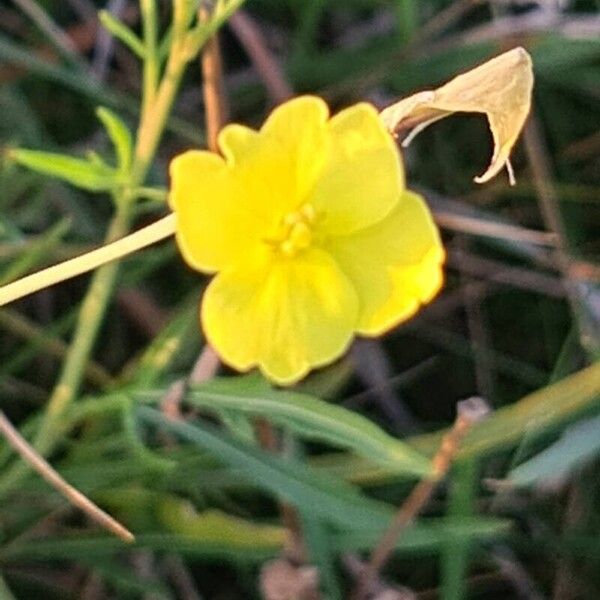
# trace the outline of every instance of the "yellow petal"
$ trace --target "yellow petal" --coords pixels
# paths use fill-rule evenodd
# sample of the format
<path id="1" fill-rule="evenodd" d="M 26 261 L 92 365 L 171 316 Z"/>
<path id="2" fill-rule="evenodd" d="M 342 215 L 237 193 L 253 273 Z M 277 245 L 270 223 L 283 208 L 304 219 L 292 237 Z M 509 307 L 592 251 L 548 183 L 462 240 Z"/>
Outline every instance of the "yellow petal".
<path id="1" fill-rule="evenodd" d="M 306 196 L 318 177 L 324 161 L 327 139 L 326 125 L 329 114 L 328 106 L 322 99 L 314 96 L 301 96 L 281 104 L 271 113 L 260 130 L 262 141 L 271 145 L 277 156 L 287 159 L 286 169 L 278 175 L 286 180 L 286 198 L 292 199 L 293 205 L 290 209 L 296 208 L 305 201 Z"/>
<path id="2" fill-rule="evenodd" d="M 209 285 L 202 300 L 201 319 L 207 339 L 226 363 L 242 372 L 257 365 L 270 378 L 280 384 L 291 384 L 303 377 L 310 369 L 332 362 L 344 352 L 351 340 L 358 313 L 358 301 L 353 287 L 331 258 L 323 251 L 310 249 L 290 259 L 264 250 L 249 256 L 244 263 L 220 272 Z"/>
<path id="3" fill-rule="evenodd" d="M 370 225 L 380 220 L 391 211 L 404 187 L 404 176 L 399 153 L 394 140 L 381 121 L 374 107 L 365 103 L 360 103 L 340 112 L 327 123 L 328 138 L 327 158 L 308 200 L 321 215 L 319 229 L 326 234 L 347 234 Z"/>
<path id="4" fill-rule="evenodd" d="M 387 301 L 377 310 L 363 319 L 359 332 L 368 336 L 376 336 L 413 316 L 423 304 L 429 303 L 437 294 L 441 288 L 444 280 L 442 266 L 445 259 L 444 247 L 435 245 L 431 247 L 418 263 L 408 266 L 398 266 L 390 269 L 392 284 L 392 292 Z"/>
<path id="5" fill-rule="evenodd" d="M 358 294 L 360 310 L 357 331 L 365 335 L 378 335 L 413 315 L 421 304 L 430 301 L 440 288 L 443 280 L 441 265 L 444 259 L 444 254 L 437 229 L 426 205 L 418 195 L 405 190 L 394 210 L 380 222 L 369 228 L 350 235 L 331 238 L 326 247 L 352 282 Z"/>
<path id="6" fill-rule="evenodd" d="M 204 151 L 188 151 L 174 158 L 170 167 L 171 182 L 170 203 L 177 217 L 176 239 L 185 260 L 195 269 L 207 272 L 213 272 L 235 263 L 247 253 L 249 247 L 261 243 L 270 223 L 252 205 L 254 197 L 241 187 L 238 179 L 232 176 L 223 159 L 216 154 Z"/>
<path id="7" fill-rule="evenodd" d="M 269 225 L 270 232 L 263 237 L 272 237 L 273 231 L 285 215 L 296 210 L 305 200 L 307 193 L 313 186 L 324 159 L 326 144 L 326 125 L 328 109 L 324 101 L 317 97 L 303 96 L 289 101 L 279 106 L 272 112 L 259 131 L 235 124 L 226 126 L 219 135 L 219 147 L 224 156 L 231 175 L 236 180 L 241 196 L 240 201 L 244 202 Z"/>
<path id="8" fill-rule="evenodd" d="M 533 81 L 532 63 L 529 55 L 522 47 L 517 47 L 455 78 L 437 90 L 421 92 L 398 102 L 382 111 L 380 117 L 391 132 L 412 131 L 405 143 L 430 124 L 456 112 L 471 112 L 486 113 L 494 142 L 494 150 L 491 163 L 484 174 L 474 179 L 478 183 L 484 183 L 493 177 L 506 165 L 511 176 L 509 159 L 510 153 L 522 129 L 530 109 Z"/>

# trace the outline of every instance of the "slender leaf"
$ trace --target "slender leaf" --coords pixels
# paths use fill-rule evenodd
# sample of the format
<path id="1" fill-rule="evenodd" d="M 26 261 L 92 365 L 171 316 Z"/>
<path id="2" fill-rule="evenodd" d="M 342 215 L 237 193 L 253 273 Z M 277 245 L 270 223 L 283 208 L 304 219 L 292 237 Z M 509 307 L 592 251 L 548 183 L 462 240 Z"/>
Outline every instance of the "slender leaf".
<path id="1" fill-rule="evenodd" d="M 258 415 L 267 417 L 273 422 L 289 428 L 296 433 L 306 438 L 327 442 L 351 450 L 375 463 L 383 465 L 397 472 L 405 472 L 420 476 L 426 475 L 431 470 L 429 461 L 402 442 L 389 435 L 369 420 L 354 412 L 307 395 L 293 392 L 276 390 L 251 377 L 216 379 L 196 387 L 186 397 L 194 405 L 209 409 L 227 409 L 241 412 L 248 415 Z"/>
<path id="2" fill-rule="evenodd" d="M 452 540 L 484 540 L 505 536 L 510 530 L 511 522 L 505 519 L 487 518 L 478 517 L 469 519 L 453 518 L 436 519 L 432 518 L 421 519 L 414 525 L 403 531 L 396 545 L 396 550 L 401 553 L 409 555 L 438 552 L 448 543 Z M 341 532 L 333 536 L 333 543 L 338 550 L 343 552 L 365 550 L 371 549 L 383 532 L 375 529 L 356 529 Z"/>
<path id="3" fill-rule="evenodd" d="M 572 471 L 600 453 L 600 415 L 579 423 L 566 430 L 558 441 L 526 462 L 521 464 L 510 472 L 507 479 L 507 483 L 518 486 L 527 486 L 546 481 L 556 480 L 568 475 Z"/>
<path id="4" fill-rule="evenodd" d="M 116 174 L 114 170 L 101 164 L 89 160 L 76 158 L 57 153 L 22 149 L 11 149 L 8 155 L 21 165 L 39 173 L 66 181 L 77 187 L 91 191 L 108 191 L 116 186 Z"/>
<path id="5" fill-rule="evenodd" d="M 144 60 L 145 50 L 143 43 L 135 33 L 128 27 L 114 16 L 108 10 L 100 10 L 98 14 L 99 21 L 106 30 L 123 43 L 139 57 Z"/>
<path id="6" fill-rule="evenodd" d="M 368 499 L 351 486 L 326 478 L 320 477 L 302 464 L 285 460 L 243 443 L 236 439 L 228 439 L 213 427 L 198 423 L 192 424 L 170 420 L 158 411 L 146 407 L 142 407 L 137 410 L 138 417 L 144 422 L 158 426 L 212 453 L 222 462 L 240 468 L 242 477 L 260 487 L 280 496 L 305 510 L 309 510 L 334 524 L 347 528 L 353 528 L 357 523 L 365 526 L 384 527 L 391 517 L 392 511 L 384 504 Z"/>
<path id="7" fill-rule="evenodd" d="M 96 111 L 97 116 L 104 126 L 114 146 L 117 159 L 117 163 L 121 172 L 125 174 L 131 165 L 133 144 L 131 132 L 118 115 L 105 107 L 99 107 Z"/>

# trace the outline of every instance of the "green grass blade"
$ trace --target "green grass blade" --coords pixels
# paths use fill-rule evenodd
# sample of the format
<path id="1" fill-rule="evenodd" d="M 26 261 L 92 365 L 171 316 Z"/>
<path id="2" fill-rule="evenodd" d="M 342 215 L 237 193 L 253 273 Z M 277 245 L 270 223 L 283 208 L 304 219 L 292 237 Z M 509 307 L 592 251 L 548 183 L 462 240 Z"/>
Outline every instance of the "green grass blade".
<path id="1" fill-rule="evenodd" d="M 241 412 L 247 415 L 263 416 L 305 438 L 325 442 L 349 449 L 375 463 L 383 465 L 395 471 L 421 476 L 427 475 L 430 470 L 430 461 L 401 441 L 390 436 L 372 422 L 359 414 L 305 394 L 276 390 L 260 383 L 254 384 L 255 378 L 226 378 L 213 380 L 195 388 L 187 396 L 188 401 L 205 409 L 222 408 Z"/>
<path id="2" fill-rule="evenodd" d="M 332 523 L 345 528 L 351 528 L 360 524 L 364 526 L 383 527 L 391 517 L 391 510 L 385 505 L 369 499 L 350 486 L 333 480 L 320 477 L 302 464 L 285 460 L 243 443 L 236 439 L 228 439 L 213 427 L 198 423 L 193 424 L 171 421 L 160 412 L 143 406 L 136 411 L 142 422 L 160 427 L 197 446 L 210 452 L 222 462 L 241 469 L 242 476 L 252 483 L 297 505 L 300 509 L 309 510 Z"/>

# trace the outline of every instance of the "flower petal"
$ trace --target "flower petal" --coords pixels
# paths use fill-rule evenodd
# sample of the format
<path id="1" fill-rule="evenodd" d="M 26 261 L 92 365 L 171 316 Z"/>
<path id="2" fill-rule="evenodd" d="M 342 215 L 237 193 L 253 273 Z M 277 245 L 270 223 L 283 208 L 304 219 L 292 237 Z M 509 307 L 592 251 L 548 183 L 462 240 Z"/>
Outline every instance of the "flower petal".
<path id="1" fill-rule="evenodd" d="M 260 130 L 260 134 L 271 141 L 276 147 L 281 156 L 290 157 L 289 171 L 284 174 L 287 187 L 287 196 L 293 200 L 292 211 L 304 202 L 308 193 L 312 189 L 326 159 L 328 106 L 322 99 L 314 96 L 302 96 L 293 99 L 277 107 L 270 115 Z"/>
<path id="2" fill-rule="evenodd" d="M 237 124 L 227 125 L 220 133 L 218 143 L 232 174 L 249 205 L 273 230 L 287 213 L 295 211 L 305 201 L 308 191 L 313 188 L 326 155 L 327 132 L 326 127 L 328 108 L 324 101 L 317 97 L 303 96 L 286 102 L 275 109 L 258 132 Z"/>
<path id="3" fill-rule="evenodd" d="M 268 221 L 252 205 L 253 197 L 241 188 L 239 180 L 231 175 L 231 171 L 220 156 L 206 151 L 188 151 L 174 158 L 170 166 L 171 183 L 170 204 L 177 217 L 177 242 L 184 257 L 190 266 L 200 271 L 214 272 L 236 262 L 247 253 L 248 248 L 260 243 L 269 227 Z"/>
<path id="4" fill-rule="evenodd" d="M 255 254 L 244 263 L 219 273 L 208 286 L 202 302 L 201 317 L 207 339 L 226 363 L 239 370 L 245 371 L 256 365 L 270 378 L 280 384 L 290 384 L 300 379 L 312 368 L 332 362 L 344 352 L 351 340 L 358 312 L 358 301 L 352 285 L 329 256 L 321 250 L 311 249 L 290 260 L 266 251 Z"/>
<path id="5" fill-rule="evenodd" d="M 373 106 L 362 102 L 342 111 L 331 119 L 327 125 L 329 136 L 327 161 L 323 166 L 309 200 L 322 215 L 321 231 L 326 234 L 346 234 L 367 227 L 380 220 L 391 211 L 404 187 L 404 177 L 399 152 L 391 135 L 386 129 Z"/>
<path id="6" fill-rule="evenodd" d="M 365 335 L 378 335 L 413 315 L 421 304 L 430 301 L 440 288 L 443 281 L 441 266 L 444 260 L 444 253 L 435 224 L 427 207 L 419 195 L 405 190 L 394 210 L 379 223 L 350 235 L 331 238 L 325 248 L 333 255 L 343 271 L 353 283 L 358 293 L 360 308 L 357 331 Z"/>

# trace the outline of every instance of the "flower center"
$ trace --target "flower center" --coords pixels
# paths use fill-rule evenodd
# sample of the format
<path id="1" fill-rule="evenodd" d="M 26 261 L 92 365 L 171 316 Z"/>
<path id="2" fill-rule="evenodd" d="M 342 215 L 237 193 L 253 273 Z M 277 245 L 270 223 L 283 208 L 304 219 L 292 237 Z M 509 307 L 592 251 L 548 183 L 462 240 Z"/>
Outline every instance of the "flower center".
<path id="1" fill-rule="evenodd" d="M 313 226 L 316 216 L 314 207 L 310 204 L 304 204 L 296 211 L 288 213 L 281 221 L 276 236 L 272 241 L 277 249 L 287 256 L 292 257 L 310 246 L 313 240 Z"/>

